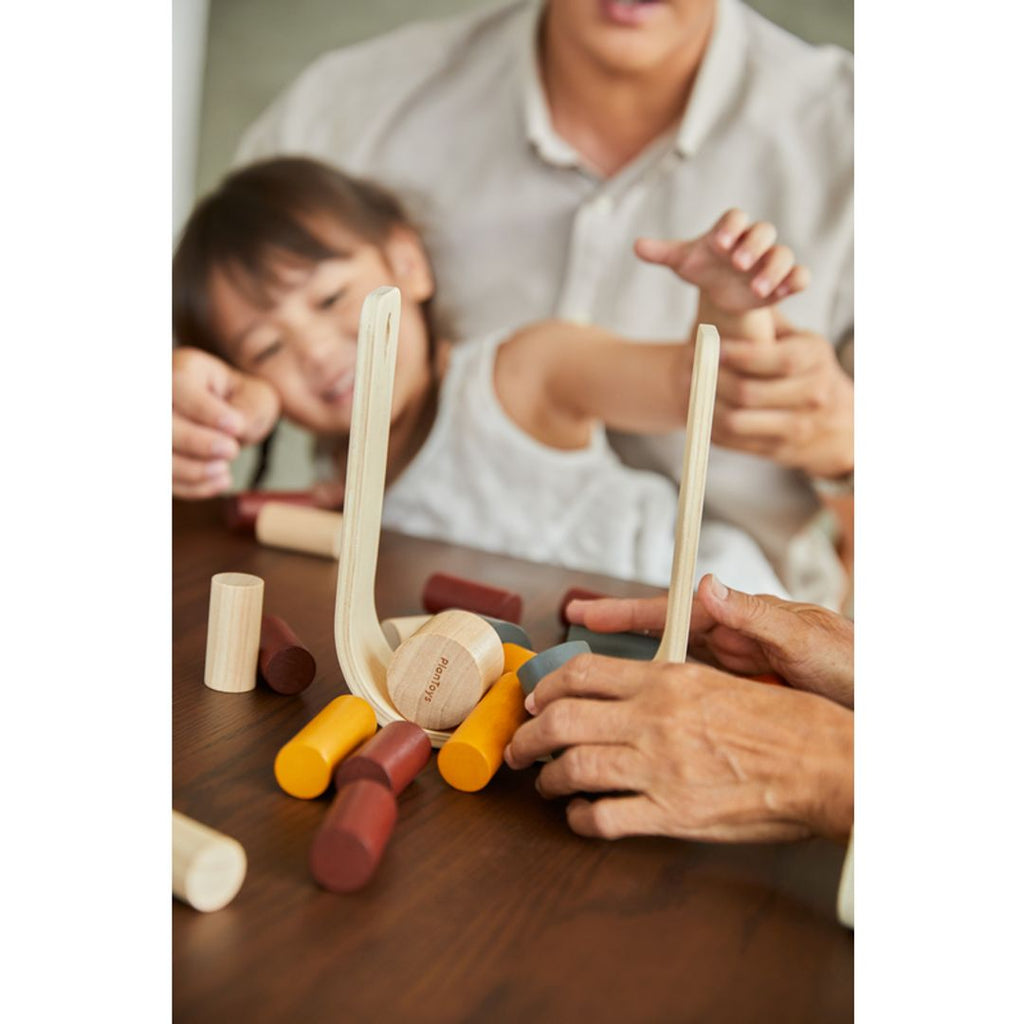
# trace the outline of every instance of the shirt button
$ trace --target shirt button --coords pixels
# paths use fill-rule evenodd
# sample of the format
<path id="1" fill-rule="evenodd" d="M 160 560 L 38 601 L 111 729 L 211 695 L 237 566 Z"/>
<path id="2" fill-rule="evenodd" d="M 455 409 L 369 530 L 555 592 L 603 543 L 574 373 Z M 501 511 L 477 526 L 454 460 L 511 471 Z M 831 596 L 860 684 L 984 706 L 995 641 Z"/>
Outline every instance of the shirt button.
<path id="1" fill-rule="evenodd" d="M 606 217 L 612 213 L 614 205 L 612 198 L 609 195 L 605 194 L 598 197 L 592 202 L 591 207 L 594 213 L 602 217 Z"/>

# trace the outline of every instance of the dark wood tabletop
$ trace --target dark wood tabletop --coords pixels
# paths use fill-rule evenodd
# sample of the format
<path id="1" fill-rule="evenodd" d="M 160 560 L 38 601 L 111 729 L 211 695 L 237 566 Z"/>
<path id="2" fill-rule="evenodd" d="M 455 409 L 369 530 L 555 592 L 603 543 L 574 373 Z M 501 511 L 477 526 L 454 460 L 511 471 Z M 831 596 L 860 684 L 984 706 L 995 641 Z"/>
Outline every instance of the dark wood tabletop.
<path id="1" fill-rule="evenodd" d="M 824 840 L 775 845 L 715 845 L 655 838 L 602 841 L 577 837 L 565 825 L 564 801 L 543 801 L 533 789 L 537 768 L 516 773 L 503 767 L 487 788 L 471 795 L 451 789 L 438 774 L 435 759 L 399 797 L 397 824 L 378 871 L 365 890 L 341 896 L 317 888 L 307 866 L 308 848 L 332 795 L 309 801 L 291 798 L 277 787 L 272 768 L 276 751 L 331 699 L 346 691 L 332 641 L 337 564 L 320 558 L 270 549 L 223 526 L 216 503 L 175 504 L 173 548 L 173 808 L 242 842 L 249 862 L 244 885 L 227 908 L 204 914 L 174 900 L 172 922 L 174 1019 L 184 1022 L 619 1021 L 696 1022 L 828 1022 L 853 1019 L 854 936 L 835 921 L 835 899 L 845 849 Z M 626 596 L 653 593 L 648 587 L 386 533 L 382 536 L 376 592 L 379 617 L 422 613 L 419 596 L 430 573 L 442 571 L 517 591 L 524 599 L 523 623 L 538 650 L 562 641 L 558 602 L 570 585 Z M 261 686 L 245 694 L 216 693 L 202 684 L 210 578 L 222 570 L 254 573 L 265 580 L 264 611 L 283 616 L 313 653 L 318 664 L 315 682 L 300 695 L 283 696 Z"/>

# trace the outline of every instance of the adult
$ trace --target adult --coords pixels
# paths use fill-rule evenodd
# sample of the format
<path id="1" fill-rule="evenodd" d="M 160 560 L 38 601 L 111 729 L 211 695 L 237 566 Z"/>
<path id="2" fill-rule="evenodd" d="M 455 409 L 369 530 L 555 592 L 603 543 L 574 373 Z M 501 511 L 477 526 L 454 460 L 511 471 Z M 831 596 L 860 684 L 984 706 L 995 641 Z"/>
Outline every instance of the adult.
<path id="1" fill-rule="evenodd" d="M 506 763 L 518 770 L 560 751 L 538 774 L 537 788 L 545 798 L 572 796 L 567 808 L 568 825 L 580 834 L 612 839 L 627 835 L 654 834 L 709 841 L 772 841 L 819 835 L 846 842 L 853 831 L 853 623 L 820 607 L 733 591 L 707 575 L 698 588 L 691 624 L 691 651 L 708 663 L 649 663 L 582 654 L 540 681 L 527 703 L 534 716 L 519 728 L 506 751 Z M 567 609 L 568 618 L 597 631 L 646 630 L 659 633 L 665 623 L 666 599 L 573 602 Z M 839 915 L 852 924 L 852 860 L 848 857 Z M 737 676 L 775 671 L 789 686 L 773 686 Z"/>
<path id="2" fill-rule="evenodd" d="M 247 131 L 237 156 L 240 163 L 282 152 L 310 154 L 387 185 L 414 202 L 435 267 L 445 317 L 464 339 L 549 316 L 595 322 L 631 337 L 677 338 L 691 329 L 697 294 L 631 252 L 637 236 L 695 238 L 731 206 L 772 222 L 814 276 L 810 289 L 790 301 L 772 348 L 724 340 L 706 514 L 734 523 L 754 535 L 792 594 L 836 606 L 843 581 L 827 539 L 809 527 L 820 509 L 814 479 L 844 477 L 852 472 L 852 381 L 840 366 L 836 347 L 852 341 L 852 57 L 836 47 L 812 48 L 733 0 L 547 0 L 516 0 L 450 19 L 411 25 L 317 59 Z M 678 476 L 684 440 L 677 436 L 615 439 L 627 462 Z M 208 429 L 187 453 L 200 472 L 213 436 Z M 659 258 L 672 264 L 671 246 Z"/>

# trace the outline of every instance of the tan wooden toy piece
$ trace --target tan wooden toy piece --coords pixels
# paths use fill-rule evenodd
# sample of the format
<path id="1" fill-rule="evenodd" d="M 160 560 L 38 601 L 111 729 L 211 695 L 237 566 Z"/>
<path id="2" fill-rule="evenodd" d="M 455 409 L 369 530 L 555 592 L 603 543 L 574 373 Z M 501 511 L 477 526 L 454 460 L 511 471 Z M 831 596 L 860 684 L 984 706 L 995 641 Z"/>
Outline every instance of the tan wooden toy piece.
<path id="1" fill-rule="evenodd" d="M 668 598 L 666 624 L 660 645 L 654 657 L 655 661 L 683 662 L 686 658 L 695 579 L 696 563 L 704 498 L 717 380 L 720 344 L 719 333 L 713 325 L 699 324 L 696 335 L 683 465 L 676 523 L 673 563 Z"/>
<path id="2" fill-rule="evenodd" d="M 227 905 L 238 892 L 244 880 L 247 864 L 245 850 L 237 841 L 176 811 L 172 811 L 172 891 L 175 897 L 204 912 L 215 911 Z"/>
<path id="3" fill-rule="evenodd" d="M 473 613 L 458 609 L 450 609 L 437 614 L 400 645 L 394 653 L 387 670 L 388 693 L 395 706 L 404 717 L 426 729 L 440 730 L 454 728 L 462 722 L 503 672 L 504 656 L 501 641 L 495 629 L 484 619 Z"/>
<path id="4" fill-rule="evenodd" d="M 218 691 L 236 693 L 255 689 L 263 603 L 264 583 L 260 577 L 242 573 L 220 573 L 212 576 L 204 676 L 205 686 Z"/>
<path id="5" fill-rule="evenodd" d="M 433 618 L 430 614 L 391 618 L 381 621 L 381 627 L 384 635 L 392 649 L 397 649 L 400 644 Z"/>
<path id="6" fill-rule="evenodd" d="M 269 502 L 261 508 L 256 517 L 254 529 L 257 540 L 265 545 L 333 559 L 339 558 L 343 517 L 339 512 L 279 502 Z"/>

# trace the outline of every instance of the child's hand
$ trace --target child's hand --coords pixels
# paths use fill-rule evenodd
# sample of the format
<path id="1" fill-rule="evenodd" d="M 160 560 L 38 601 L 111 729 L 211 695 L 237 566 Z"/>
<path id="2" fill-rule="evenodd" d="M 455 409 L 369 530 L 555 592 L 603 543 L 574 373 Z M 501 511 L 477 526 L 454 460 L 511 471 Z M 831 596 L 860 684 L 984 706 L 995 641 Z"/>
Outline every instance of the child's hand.
<path id="1" fill-rule="evenodd" d="M 227 490 L 231 484 L 229 463 L 239 452 L 240 446 L 259 442 L 269 434 L 280 414 L 280 401 L 273 387 L 258 378 L 241 373 L 222 360 L 201 350 L 186 347 L 174 349 L 172 380 L 172 492 L 176 497 L 195 499 L 211 497 Z"/>

